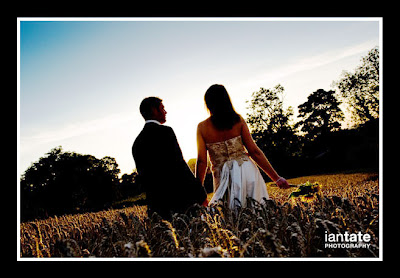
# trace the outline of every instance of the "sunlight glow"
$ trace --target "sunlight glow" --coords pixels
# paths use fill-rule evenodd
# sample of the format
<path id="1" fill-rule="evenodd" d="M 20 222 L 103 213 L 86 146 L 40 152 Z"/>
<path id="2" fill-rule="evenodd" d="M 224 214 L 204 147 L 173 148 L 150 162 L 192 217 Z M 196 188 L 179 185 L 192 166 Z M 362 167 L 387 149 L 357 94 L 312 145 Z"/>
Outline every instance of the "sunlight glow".
<path id="1" fill-rule="evenodd" d="M 110 156 L 116 158 L 122 173 L 131 173 L 135 166 L 131 153 L 132 143 L 143 127 L 144 121 L 139 113 L 139 104 L 143 98 L 152 95 L 162 98 L 168 113 L 166 124 L 174 129 L 185 159 L 197 158 L 196 129 L 198 123 L 208 117 L 204 104 L 204 92 L 213 84 L 223 84 L 227 89 L 237 112 L 244 117 L 248 111 L 246 102 L 260 87 L 271 88 L 280 83 L 285 89 L 285 106 L 293 106 L 296 116 L 297 106 L 305 101 L 310 93 L 320 88 L 329 90 L 333 81 L 338 79 L 343 70 L 351 71 L 359 64 L 360 58 L 372 48 L 380 44 L 379 29 L 382 20 L 377 18 L 182 18 L 18 18 L 17 122 L 19 153 L 19 169 L 20 175 L 35 161 L 53 148 L 61 145 L 64 149 L 99 157 Z"/>

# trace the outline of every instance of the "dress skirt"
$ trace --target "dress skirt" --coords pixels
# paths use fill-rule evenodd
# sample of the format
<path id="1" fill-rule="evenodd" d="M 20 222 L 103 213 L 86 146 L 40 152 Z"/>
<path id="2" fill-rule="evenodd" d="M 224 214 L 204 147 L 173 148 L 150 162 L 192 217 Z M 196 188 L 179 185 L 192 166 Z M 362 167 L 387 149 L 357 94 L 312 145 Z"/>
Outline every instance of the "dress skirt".
<path id="1" fill-rule="evenodd" d="M 237 206 L 246 207 L 247 203 L 247 197 L 252 198 L 261 203 L 264 201 L 264 198 L 268 200 L 269 198 L 265 182 L 258 168 L 250 158 L 240 163 L 236 160 L 229 160 L 224 163 L 220 175 L 219 185 L 209 203 L 211 205 L 216 203 L 220 200 L 227 201 L 229 205 L 229 208 L 233 209 L 237 207 Z"/>

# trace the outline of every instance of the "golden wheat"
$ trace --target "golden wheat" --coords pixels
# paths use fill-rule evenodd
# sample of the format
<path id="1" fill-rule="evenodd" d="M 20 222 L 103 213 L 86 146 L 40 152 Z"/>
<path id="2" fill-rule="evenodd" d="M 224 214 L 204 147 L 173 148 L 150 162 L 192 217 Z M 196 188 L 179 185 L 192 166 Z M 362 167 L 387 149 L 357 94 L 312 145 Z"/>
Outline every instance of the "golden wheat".
<path id="1" fill-rule="evenodd" d="M 342 257 L 377 256 L 379 252 L 379 196 L 378 175 L 374 173 L 357 173 L 353 174 L 321 175 L 290 179 L 289 183 L 298 184 L 308 181 L 319 183 L 323 187 L 313 202 L 303 202 L 297 198 L 292 202 L 288 202 L 288 196 L 293 189 L 282 190 L 267 184 L 271 200 L 261 204 L 250 199 L 248 207 L 232 211 L 224 204 L 208 208 L 200 207 L 191 215 L 175 214 L 170 222 L 163 220 L 156 215 L 150 218 L 146 215 L 146 206 L 134 206 L 129 208 L 91 213 L 53 217 L 47 219 L 21 223 L 20 228 L 21 237 L 20 242 L 21 257 L 311 257 L 323 257 L 338 256 Z M 367 249 L 323 249 L 323 236 L 325 232 L 344 233 L 345 231 L 352 233 L 359 232 L 368 233 L 371 237 L 371 246 Z"/>

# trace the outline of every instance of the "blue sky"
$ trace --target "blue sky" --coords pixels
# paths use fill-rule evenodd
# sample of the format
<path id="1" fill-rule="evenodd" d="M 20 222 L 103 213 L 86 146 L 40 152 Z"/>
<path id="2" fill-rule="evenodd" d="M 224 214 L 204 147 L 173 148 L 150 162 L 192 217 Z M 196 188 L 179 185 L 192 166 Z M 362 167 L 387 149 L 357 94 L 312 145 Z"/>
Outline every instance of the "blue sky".
<path id="1" fill-rule="evenodd" d="M 318 89 L 330 90 L 332 82 L 338 79 L 343 70 L 352 71 L 369 50 L 379 45 L 380 28 L 378 19 L 319 20 L 313 19 L 278 19 L 189 19 L 139 19 L 94 21 L 53 19 L 33 19 L 25 18 L 20 20 L 20 73 L 19 108 L 20 174 L 24 172 L 31 163 L 37 160 L 52 148 L 61 145 L 64 150 L 93 155 L 97 157 L 110 156 L 115 157 L 123 173 L 131 173 L 135 166 L 131 154 L 131 145 L 145 123 L 139 113 L 139 102 L 145 97 L 153 95 L 162 98 L 167 112 L 167 124 L 174 129 L 186 160 L 196 157 L 196 128 L 198 123 L 207 117 L 203 99 L 205 92 L 210 85 L 218 83 L 226 87 L 237 111 L 245 117 L 247 110 L 245 101 L 250 99 L 252 93 L 261 87 L 271 88 L 280 83 L 285 89 L 285 106 L 291 106 L 296 110 L 297 106 L 307 100 L 307 96 Z"/>

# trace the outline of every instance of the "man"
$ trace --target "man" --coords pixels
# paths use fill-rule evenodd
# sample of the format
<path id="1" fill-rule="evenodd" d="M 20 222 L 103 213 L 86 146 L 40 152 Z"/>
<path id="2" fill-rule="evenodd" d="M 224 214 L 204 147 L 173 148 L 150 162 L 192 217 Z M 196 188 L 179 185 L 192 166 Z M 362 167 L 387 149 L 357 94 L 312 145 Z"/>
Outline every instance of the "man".
<path id="1" fill-rule="evenodd" d="M 207 195 L 204 188 L 201 184 L 195 177 L 184 160 L 174 132 L 171 127 L 162 125 L 166 122 L 166 113 L 162 100 L 156 97 L 148 97 L 143 100 L 140 105 L 140 112 L 145 120 L 145 126 L 136 139 L 132 147 L 132 152 L 136 165 L 140 180 L 143 185 L 145 190 L 149 217 L 153 212 L 157 212 L 163 218 L 169 219 L 174 212 L 184 213 L 189 207 L 196 203 L 201 204 L 206 200 Z"/>

